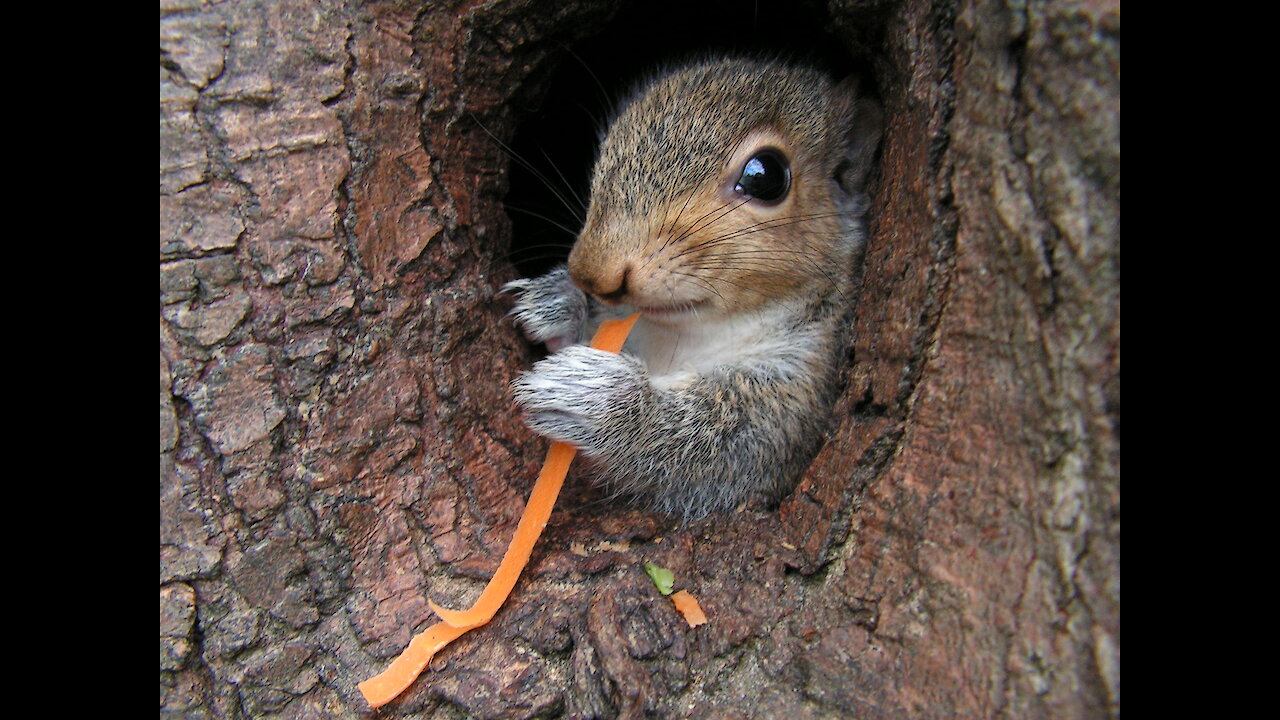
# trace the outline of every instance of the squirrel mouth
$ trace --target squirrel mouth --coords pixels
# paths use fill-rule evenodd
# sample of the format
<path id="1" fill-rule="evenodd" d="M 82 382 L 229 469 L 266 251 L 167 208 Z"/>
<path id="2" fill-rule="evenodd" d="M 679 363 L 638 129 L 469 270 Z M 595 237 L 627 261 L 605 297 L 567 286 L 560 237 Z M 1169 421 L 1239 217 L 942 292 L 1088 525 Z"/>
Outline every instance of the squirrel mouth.
<path id="1" fill-rule="evenodd" d="M 639 312 L 643 314 L 657 319 L 672 318 L 691 312 L 703 307 L 707 304 L 707 300 L 697 300 L 673 305 L 653 306 L 635 305 L 634 308 Z"/>

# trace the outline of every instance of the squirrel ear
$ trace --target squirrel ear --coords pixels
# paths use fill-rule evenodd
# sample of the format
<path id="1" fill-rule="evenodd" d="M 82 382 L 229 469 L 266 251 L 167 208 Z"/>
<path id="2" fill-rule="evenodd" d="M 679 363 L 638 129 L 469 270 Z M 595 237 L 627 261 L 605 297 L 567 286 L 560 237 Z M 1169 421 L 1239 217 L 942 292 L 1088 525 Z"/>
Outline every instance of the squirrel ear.
<path id="1" fill-rule="evenodd" d="M 839 126 L 845 128 L 845 155 L 837 166 L 835 178 L 845 192 L 852 196 L 863 192 L 867 178 L 872 170 L 883 130 L 883 114 L 880 104 L 872 98 L 857 96 L 860 80 L 856 75 L 850 75 L 842 80 L 832 89 L 840 110 L 837 115 Z"/>

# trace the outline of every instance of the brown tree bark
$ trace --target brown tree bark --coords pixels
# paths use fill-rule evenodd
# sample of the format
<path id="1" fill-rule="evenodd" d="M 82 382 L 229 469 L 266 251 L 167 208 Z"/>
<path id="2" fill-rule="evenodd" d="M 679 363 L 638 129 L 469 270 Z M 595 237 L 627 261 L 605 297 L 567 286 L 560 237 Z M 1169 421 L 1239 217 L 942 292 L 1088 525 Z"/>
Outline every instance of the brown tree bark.
<path id="1" fill-rule="evenodd" d="M 404 696 L 377 713 L 380 717 L 1075 718 L 1119 716 L 1119 1 L 1002 3 L 995 0 L 833 1 L 804 6 L 874 67 L 888 122 L 846 380 L 827 444 L 793 493 L 775 510 L 746 510 L 686 526 L 608 501 L 571 479 L 525 576 L 495 621 L 447 648 Z M 161 715 L 197 718 L 356 718 L 370 715 L 354 684 L 382 670 L 415 632 L 434 622 L 426 597 L 458 607 L 474 598 L 502 555 L 544 451 L 514 413 L 506 385 L 532 359 L 494 290 L 515 275 L 505 260 L 511 237 L 502 205 L 508 160 L 485 130 L 508 139 L 524 107 L 541 96 L 565 44 L 605 29 L 621 2 L 342 2 L 338 0 L 162 0 L 160 27 L 160 550 Z M 643 560 L 665 566 L 702 601 L 711 623 L 689 630 L 643 574 Z"/>

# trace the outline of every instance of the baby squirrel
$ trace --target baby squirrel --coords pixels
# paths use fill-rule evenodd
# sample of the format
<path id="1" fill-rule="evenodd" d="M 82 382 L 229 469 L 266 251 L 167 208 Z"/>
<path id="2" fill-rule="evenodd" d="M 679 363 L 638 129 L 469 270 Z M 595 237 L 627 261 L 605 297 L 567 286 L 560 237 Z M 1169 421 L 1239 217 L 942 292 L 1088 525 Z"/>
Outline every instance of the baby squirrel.
<path id="1" fill-rule="evenodd" d="M 879 104 L 857 95 L 856 81 L 834 83 L 819 71 L 767 61 L 730 58 L 696 63 L 657 78 L 624 107 L 605 135 L 592 175 L 587 219 L 566 264 L 539 278 L 511 281 L 503 289 L 518 294 L 512 314 L 531 340 L 545 343 L 551 353 L 512 385 L 529 427 L 543 436 L 577 445 L 608 489 L 646 501 L 653 509 L 688 520 L 734 508 L 749 498 L 775 500 L 790 487 L 820 446 L 835 395 L 852 281 L 864 244 L 865 184 L 882 131 Z M 642 314 L 620 356 L 583 346 L 602 318 Z"/>

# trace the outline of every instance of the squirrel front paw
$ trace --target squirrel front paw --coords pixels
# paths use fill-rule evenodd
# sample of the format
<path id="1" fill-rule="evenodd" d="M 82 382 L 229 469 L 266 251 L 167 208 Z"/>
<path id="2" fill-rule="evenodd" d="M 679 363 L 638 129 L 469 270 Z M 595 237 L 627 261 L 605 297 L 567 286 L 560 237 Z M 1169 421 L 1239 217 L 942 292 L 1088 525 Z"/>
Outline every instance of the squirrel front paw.
<path id="1" fill-rule="evenodd" d="M 509 314 L 514 317 L 528 339 L 534 342 L 545 343 L 549 352 L 554 353 L 567 346 L 582 342 L 582 332 L 588 320 L 589 312 L 587 297 L 569 278 L 567 267 L 562 265 L 543 276 L 512 281 L 503 286 L 502 293 L 517 293 L 517 302 Z"/>
<path id="2" fill-rule="evenodd" d="M 515 400 L 524 410 L 526 423 L 534 432 L 552 439 L 573 444 L 588 454 L 599 455 L 613 443 L 626 442 L 629 427 L 634 433 L 639 407 L 651 391 L 644 366 L 636 359 L 576 344 L 534 364 L 531 370 L 522 374 L 513 384 Z"/>

